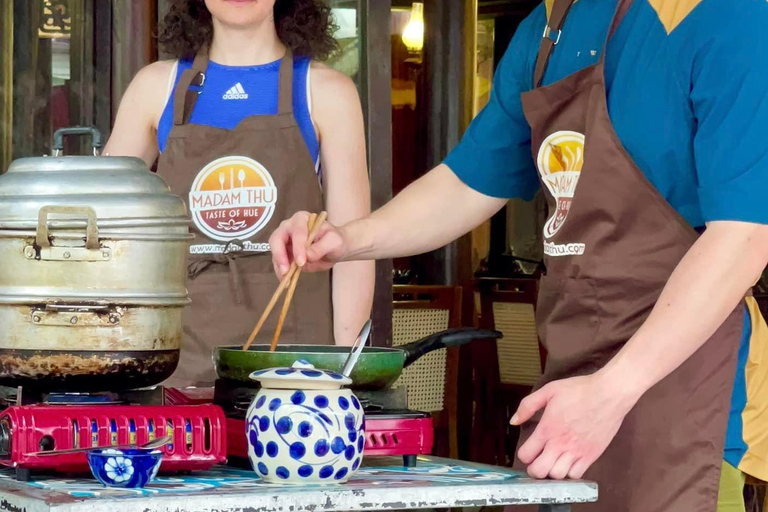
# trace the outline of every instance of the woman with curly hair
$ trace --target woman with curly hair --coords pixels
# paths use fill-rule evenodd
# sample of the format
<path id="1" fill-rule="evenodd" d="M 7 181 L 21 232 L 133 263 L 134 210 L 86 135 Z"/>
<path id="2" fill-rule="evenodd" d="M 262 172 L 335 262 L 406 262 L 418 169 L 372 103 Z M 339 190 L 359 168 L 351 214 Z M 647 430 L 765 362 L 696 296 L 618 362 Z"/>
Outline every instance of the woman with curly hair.
<path id="1" fill-rule="evenodd" d="M 195 237 L 190 249 L 188 288 L 193 303 L 186 312 L 180 366 L 167 384 L 175 386 L 206 386 L 216 378 L 210 361 L 213 346 L 244 343 L 276 287 L 267 240 L 280 221 L 299 210 L 326 211 L 333 223 L 345 223 L 370 213 L 370 197 L 362 113 L 356 89 L 350 78 L 320 63 L 336 50 L 330 9 L 322 0 L 172 0 L 159 39 L 164 48 L 178 59 L 153 63 L 140 71 L 126 91 L 105 153 L 114 156 L 137 156 L 151 167 L 157 158 L 157 171 L 175 193 L 186 199 Z M 328 274 L 302 276 L 281 336 L 281 343 L 351 344 L 371 310 L 374 280 L 372 263 L 351 263 Z M 262 329 L 266 340 L 274 330 L 274 319 Z"/>

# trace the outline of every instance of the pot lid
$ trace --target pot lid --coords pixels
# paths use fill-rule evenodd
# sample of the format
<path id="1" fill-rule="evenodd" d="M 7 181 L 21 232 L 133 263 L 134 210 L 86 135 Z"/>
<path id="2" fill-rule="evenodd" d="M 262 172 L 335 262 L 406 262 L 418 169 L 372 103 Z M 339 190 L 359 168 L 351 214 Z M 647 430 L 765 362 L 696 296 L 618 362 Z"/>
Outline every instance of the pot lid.
<path id="1" fill-rule="evenodd" d="M 186 217 L 186 207 L 181 198 L 173 194 L 163 179 L 150 171 L 141 159 L 129 157 L 89 156 L 62 156 L 25 158 L 14 161 L 0 179 L 0 227 L 14 228 L 16 223 L 37 222 L 39 209 L 45 206 L 88 206 L 94 209 L 99 220 L 116 219 Z"/>
<path id="2" fill-rule="evenodd" d="M 317 369 L 311 364 L 303 360 L 298 360 L 289 368 L 274 368 L 255 371 L 249 375 L 251 379 L 260 382 L 263 388 L 278 389 L 328 390 L 337 389 L 352 383 L 351 379 L 339 373 L 326 370 Z"/>

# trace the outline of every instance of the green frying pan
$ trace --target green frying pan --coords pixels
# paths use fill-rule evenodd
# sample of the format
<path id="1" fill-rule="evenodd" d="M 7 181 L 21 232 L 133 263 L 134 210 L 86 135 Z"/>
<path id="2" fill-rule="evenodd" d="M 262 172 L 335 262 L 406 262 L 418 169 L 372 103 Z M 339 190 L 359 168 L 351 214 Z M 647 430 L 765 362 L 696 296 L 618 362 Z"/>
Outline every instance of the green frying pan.
<path id="1" fill-rule="evenodd" d="M 502 338 L 502 334 L 497 331 L 468 328 L 459 328 L 444 331 L 396 348 L 365 347 L 360 355 L 352 373 L 353 389 L 370 391 L 388 389 L 398 378 L 404 369 L 422 356 L 435 350 L 463 345 L 474 340 Z M 275 352 L 270 352 L 269 345 L 254 345 L 247 351 L 243 351 L 241 346 L 226 346 L 216 348 L 213 355 L 215 368 L 219 378 L 251 384 L 255 383 L 248 377 L 253 371 L 279 367 L 289 367 L 299 359 L 310 363 L 319 369 L 341 372 L 350 352 L 350 347 L 340 346 L 294 345 L 278 346 Z"/>

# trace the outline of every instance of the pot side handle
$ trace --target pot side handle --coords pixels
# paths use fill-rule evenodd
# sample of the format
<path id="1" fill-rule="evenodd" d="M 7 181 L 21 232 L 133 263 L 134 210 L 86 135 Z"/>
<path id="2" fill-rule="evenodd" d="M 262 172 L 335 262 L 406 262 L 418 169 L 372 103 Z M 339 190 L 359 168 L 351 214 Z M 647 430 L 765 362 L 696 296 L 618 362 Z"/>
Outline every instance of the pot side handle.
<path id="1" fill-rule="evenodd" d="M 468 328 L 454 328 L 439 332 L 414 342 L 398 347 L 405 352 L 405 356 L 404 367 L 407 367 L 424 355 L 430 352 L 444 348 L 460 346 L 475 340 L 488 339 L 499 339 L 503 337 L 501 332 L 493 330 Z"/>
<path id="2" fill-rule="evenodd" d="M 28 260 L 73 262 L 80 261 L 96 262 L 101 261 L 110 261 L 113 251 L 108 247 L 101 247 L 97 222 L 97 214 L 93 208 L 85 206 L 44 206 L 39 210 L 37 227 L 34 244 L 25 246 L 23 253 Z M 57 246 L 53 245 L 48 226 L 50 214 L 68 215 L 86 218 L 86 228 L 84 236 L 85 247 L 75 247 L 67 245 Z"/>

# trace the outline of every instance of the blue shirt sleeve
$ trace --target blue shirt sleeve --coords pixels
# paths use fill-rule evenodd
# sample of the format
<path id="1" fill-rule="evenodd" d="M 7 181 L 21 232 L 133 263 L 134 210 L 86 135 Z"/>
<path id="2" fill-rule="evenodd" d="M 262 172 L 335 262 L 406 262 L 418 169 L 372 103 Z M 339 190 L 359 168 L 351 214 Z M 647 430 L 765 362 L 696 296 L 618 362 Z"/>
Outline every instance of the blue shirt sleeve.
<path id="1" fill-rule="evenodd" d="M 738 10 L 730 2 L 708 1 L 701 5 L 702 9 L 695 14 L 700 28 L 694 31 L 696 36 L 707 40 L 696 45 L 698 49 L 693 57 L 691 79 L 691 102 L 697 125 L 694 141 L 694 149 L 702 213 L 705 221 L 728 220 L 768 224 L 768 67 L 765 60 L 768 55 L 768 31 L 758 28 L 768 25 L 768 3 L 764 0 L 740 1 Z"/>
<path id="2" fill-rule="evenodd" d="M 460 180 L 473 189 L 488 196 L 503 198 L 516 198 L 530 200 L 538 189 L 539 183 L 531 152 L 531 132 L 522 110 L 521 93 L 531 89 L 532 83 L 533 65 L 531 57 L 531 44 L 534 27 L 544 24 L 545 16 L 543 3 L 520 25 L 496 71 L 489 103 L 473 121 L 461 141 L 444 162 L 457 176 Z"/>

